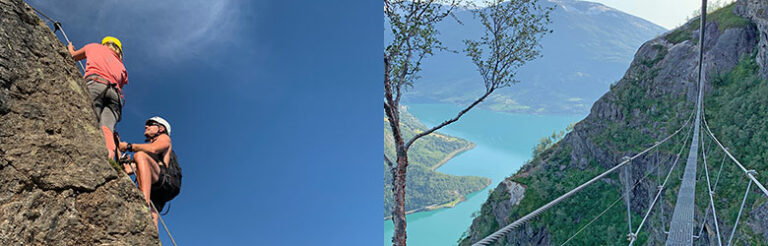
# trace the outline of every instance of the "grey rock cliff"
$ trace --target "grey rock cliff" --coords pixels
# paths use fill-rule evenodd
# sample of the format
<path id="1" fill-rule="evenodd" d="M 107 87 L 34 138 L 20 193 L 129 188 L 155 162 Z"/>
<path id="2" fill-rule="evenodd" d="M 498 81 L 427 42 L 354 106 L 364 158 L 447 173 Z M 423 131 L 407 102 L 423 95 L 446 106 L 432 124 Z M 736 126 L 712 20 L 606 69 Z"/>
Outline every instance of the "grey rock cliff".
<path id="1" fill-rule="evenodd" d="M 762 76 L 768 76 L 768 50 L 768 2 L 763 0 L 743 0 L 738 2 L 737 6 L 733 9 L 736 13 L 744 17 L 748 18 L 757 25 L 759 32 L 758 31 L 759 38 L 758 49 L 758 53 L 756 60 L 761 67 L 760 72 Z"/>
<path id="2" fill-rule="evenodd" d="M 0 245 L 159 245 L 157 232 L 141 195 L 127 176 L 114 169 L 108 162 L 103 138 L 81 75 L 64 46 L 26 3 L 20 0 L 0 0 L 0 241 Z"/>

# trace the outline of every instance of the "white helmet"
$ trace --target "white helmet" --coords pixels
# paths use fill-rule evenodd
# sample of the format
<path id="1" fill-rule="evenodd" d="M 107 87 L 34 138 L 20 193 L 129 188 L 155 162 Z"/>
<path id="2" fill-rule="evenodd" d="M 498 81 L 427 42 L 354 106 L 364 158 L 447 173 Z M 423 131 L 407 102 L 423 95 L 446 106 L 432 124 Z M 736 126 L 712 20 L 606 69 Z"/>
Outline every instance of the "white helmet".
<path id="1" fill-rule="evenodd" d="M 150 122 L 153 121 L 158 123 L 164 126 L 168 135 L 170 136 L 171 134 L 171 127 L 169 123 L 165 120 L 162 118 L 158 116 L 156 116 L 148 119 L 145 124 Z"/>

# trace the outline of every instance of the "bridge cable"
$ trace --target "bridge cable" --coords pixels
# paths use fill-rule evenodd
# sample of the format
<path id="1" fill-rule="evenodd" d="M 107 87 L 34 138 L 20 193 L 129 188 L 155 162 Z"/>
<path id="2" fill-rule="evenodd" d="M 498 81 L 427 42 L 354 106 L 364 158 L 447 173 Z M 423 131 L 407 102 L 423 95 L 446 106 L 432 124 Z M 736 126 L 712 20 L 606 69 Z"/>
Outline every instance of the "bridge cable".
<path id="1" fill-rule="evenodd" d="M 740 217 L 743 211 L 743 208 L 745 204 L 747 196 L 748 195 L 751 188 L 752 180 L 748 180 L 748 186 L 741 204 L 740 209 L 738 214 L 733 228 L 732 229 L 731 235 L 729 237 L 728 244 L 726 245 L 731 245 L 732 239 L 734 235 L 740 219 Z M 749 170 L 748 172 L 753 175 L 756 173 L 754 170 Z M 726 156 L 724 153 L 723 162 Z M 721 161 L 721 165 L 720 169 L 722 169 L 722 163 Z M 717 181 L 716 183 L 715 190 L 717 187 Z M 719 178 L 720 172 L 719 174 L 718 172 L 718 180 Z M 711 138 L 714 135 L 710 135 Z M 702 229 L 703 231 L 703 226 Z"/>
<path id="2" fill-rule="evenodd" d="M 683 126 L 662 140 L 657 142 L 652 146 L 614 166 L 614 167 L 597 176 L 577 187 L 544 205 L 522 217 L 473 244 L 473 246 L 483 245 L 487 245 L 500 238 L 513 229 L 544 211 L 561 202 L 587 186 L 599 180 L 623 166 L 633 159 L 640 157 L 676 135 L 689 123 L 690 119 L 685 122 Z"/>
<path id="3" fill-rule="evenodd" d="M 598 215 L 595 217 L 588 223 L 582 227 L 575 233 L 571 237 L 561 244 L 561 246 L 565 245 L 578 235 L 595 221 L 601 217 L 609 210 L 614 207 L 616 203 L 626 196 L 622 195 L 613 202 L 609 207 L 604 210 Z M 667 177 L 669 176 L 674 168 L 679 159 L 679 157 L 684 149 L 686 142 L 685 140 L 692 131 L 692 127 L 682 139 L 682 146 L 679 151 Z M 654 170 L 660 170 L 658 163 L 654 168 L 649 171 L 646 175 L 635 183 L 630 190 L 634 190 L 634 188 Z M 632 234 L 630 228 L 630 235 L 637 235 L 636 233 Z M 630 237 L 634 240 L 637 237 Z M 658 154 L 659 150 L 657 149 L 656 153 Z M 689 116 L 693 116 L 692 112 Z M 629 194 L 626 191 L 625 194 Z"/>
<path id="4" fill-rule="evenodd" d="M 658 191 L 648 210 L 640 224 L 638 228 L 634 233 L 634 235 L 638 235 L 644 224 L 646 220 L 649 216 L 658 199 L 660 198 L 663 191 L 676 165 L 679 161 L 681 155 L 686 146 L 688 134 L 687 134 L 682 140 L 682 144 L 680 149 L 676 156 L 676 157 L 665 178 L 663 183 L 657 187 Z M 629 244 L 631 246 L 636 241 L 636 237 L 633 237 Z M 688 133 L 693 132 L 692 131 L 693 127 L 691 129 Z M 661 211 L 664 209 L 660 207 Z"/>
<path id="5" fill-rule="evenodd" d="M 704 224 L 708 221 L 708 217 L 711 209 L 708 205 L 707 209 L 703 218 L 704 218 L 701 224 L 699 233 L 695 236 L 694 235 L 694 239 L 696 239 L 700 238 L 703 233 L 704 228 Z M 721 164 L 719 169 L 714 187 L 712 188 L 712 192 L 716 193 L 716 189 L 717 189 L 720 176 L 722 169 L 723 164 L 726 156 L 727 155 L 723 154 L 723 159 L 721 160 Z"/>
<path id="6" fill-rule="evenodd" d="M 746 174 L 748 178 L 752 180 L 759 188 L 763 193 L 764 195 L 768 197 L 768 190 L 756 179 L 754 175 L 756 172 L 753 170 L 747 170 L 722 144 L 714 135 L 708 125 L 706 119 L 705 114 L 702 114 L 704 125 L 707 132 L 717 144 L 734 163 Z"/>
<path id="7" fill-rule="evenodd" d="M 721 163 L 716 180 L 715 184 L 715 188 L 713 189 L 716 189 L 717 188 L 720 176 L 726 155 L 724 154 L 723 153 L 723 158 L 721 162 Z"/>
<path id="8" fill-rule="evenodd" d="M 708 188 L 711 208 L 715 227 L 717 235 L 718 241 L 718 245 L 722 246 L 721 237 L 719 229 L 719 227 L 717 219 L 716 210 L 714 206 L 713 194 L 714 192 L 711 187 L 712 187 L 710 182 L 707 165 L 705 148 L 702 148 L 702 153 L 703 161 Z"/>
<path id="9" fill-rule="evenodd" d="M 748 185 L 743 198 L 740 209 L 738 214 L 730 236 L 728 241 L 728 245 L 730 246 L 737 227 L 739 222 L 739 220 L 743 210 L 747 196 L 748 195 L 751 188 L 752 181 L 748 181 Z"/>
<path id="10" fill-rule="evenodd" d="M 621 201 L 624 196 L 619 196 L 612 204 L 601 212 L 601 213 L 596 216 L 588 223 L 582 227 L 575 233 L 570 237 L 563 243 L 560 245 L 562 246 L 566 244 L 574 238 L 579 234 L 586 228 L 612 208 L 620 201 Z"/>
<path id="11" fill-rule="evenodd" d="M 715 184 L 713 188 L 713 192 L 716 192 L 722 169 L 726 156 L 727 155 L 723 154 L 723 158 L 720 165 Z M 708 205 L 704 218 L 706 218 L 702 221 L 702 225 L 700 227 L 700 231 L 697 236 L 694 237 L 699 238 L 700 238 L 703 232 L 704 226 L 704 225 L 706 222 L 710 212 L 710 208 Z"/>
<path id="12" fill-rule="evenodd" d="M 629 184 L 631 181 L 631 176 L 630 169 L 632 163 L 630 159 L 627 165 L 623 168 L 624 173 L 625 185 L 625 192 L 624 199 L 626 204 L 627 210 L 628 235 L 626 235 L 630 238 L 634 238 L 634 235 L 632 234 L 631 213 L 631 208 L 630 199 L 631 201 L 630 193 Z M 623 158 L 627 159 L 630 158 L 626 156 Z"/>
<path id="13" fill-rule="evenodd" d="M 561 246 L 566 244 L 590 225 L 618 203 L 621 199 L 626 197 L 630 193 L 624 193 L 617 198 L 609 207 L 604 210 L 598 215 L 595 217 L 588 223 L 582 227 L 567 240 L 561 244 Z M 634 184 L 629 190 L 634 190 L 641 182 L 641 181 L 646 179 L 654 170 L 658 170 L 659 164 L 653 168 L 647 171 L 645 175 Z M 679 156 L 684 148 L 681 148 L 680 153 L 677 155 L 679 160 Z M 685 138 L 683 138 L 683 145 L 685 145 Z M 674 163 L 670 170 L 674 168 Z M 677 162 L 677 159 L 674 161 Z"/>

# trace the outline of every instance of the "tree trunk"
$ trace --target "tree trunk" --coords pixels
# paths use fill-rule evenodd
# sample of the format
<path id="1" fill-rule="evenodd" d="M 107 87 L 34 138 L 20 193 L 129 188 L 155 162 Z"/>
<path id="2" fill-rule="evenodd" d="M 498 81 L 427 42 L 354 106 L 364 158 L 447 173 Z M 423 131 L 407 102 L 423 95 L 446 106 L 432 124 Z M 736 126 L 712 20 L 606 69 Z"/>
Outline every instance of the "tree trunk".
<path id="1" fill-rule="evenodd" d="M 399 142 L 397 149 L 397 166 L 395 171 L 393 174 L 393 191 L 395 198 L 395 207 L 392 213 L 392 217 L 394 225 L 394 235 L 392 241 L 394 246 L 406 246 L 406 220 L 404 203 L 405 199 L 406 175 L 406 170 L 408 163 L 407 155 L 402 142 Z"/>

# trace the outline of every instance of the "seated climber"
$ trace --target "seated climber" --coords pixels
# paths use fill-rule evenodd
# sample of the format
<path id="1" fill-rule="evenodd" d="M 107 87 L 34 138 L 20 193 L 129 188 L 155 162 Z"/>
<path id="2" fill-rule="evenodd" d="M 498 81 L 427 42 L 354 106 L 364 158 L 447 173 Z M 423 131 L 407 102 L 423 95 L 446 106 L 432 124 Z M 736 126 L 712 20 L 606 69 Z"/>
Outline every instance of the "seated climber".
<path id="1" fill-rule="evenodd" d="M 169 187 L 166 173 L 169 167 L 168 163 L 172 163 L 172 146 L 170 137 L 171 127 L 167 121 L 160 117 L 152 117 L 146 121 L 144 135 L 148 143 L 140 144 L 135 144 L 124 142 L 120 142 L 118 147 L 122 151 L 130 151 L 135 152 L 133 158 L 136 167 L 135 172 L 136 180 L 148 206 L 152 201 L 157 209 L 161 209 L 167 200 L 163 197 L 167 197 Z M 156 226 L 158 221 L 158 212 L 150 206 L 152 216 Z M 125 165 L 126 173 L 131 174 L 133 168 Z M 178 187 L 175 192 L 178 194 Z"/>
<path id="2" fill-rule="evenodd" d="M 122 60 L 123 56 L 121 42 L 116 38 L 109 36 L 102 39 L 101 44 L 91 43 L 78 50 L 75 49 L 71 42 L 67 45 L 70 53 L 76 61 L 87 59 L 84 73 L 84 77 L 93 102 L 93 106 L 105 137 L 109 158 L 114 160 L 116 156 L 116 144 L 113 134 L 116 124 L 121 118 L 121 111 L 123 104 L 123 98 L 122 89 L 124 85 L 128 83 L 127 73 Z"/>

